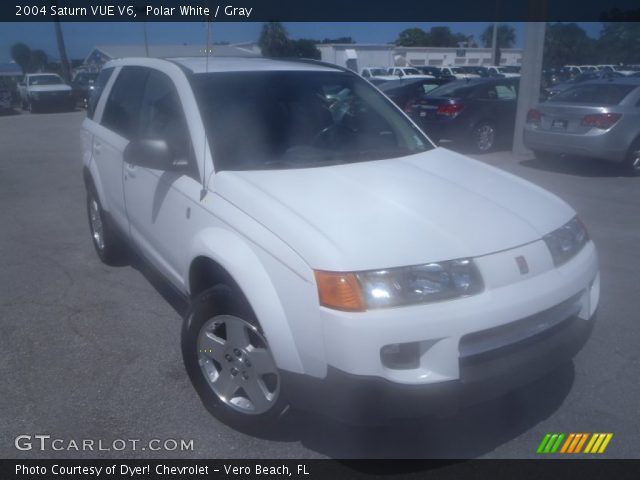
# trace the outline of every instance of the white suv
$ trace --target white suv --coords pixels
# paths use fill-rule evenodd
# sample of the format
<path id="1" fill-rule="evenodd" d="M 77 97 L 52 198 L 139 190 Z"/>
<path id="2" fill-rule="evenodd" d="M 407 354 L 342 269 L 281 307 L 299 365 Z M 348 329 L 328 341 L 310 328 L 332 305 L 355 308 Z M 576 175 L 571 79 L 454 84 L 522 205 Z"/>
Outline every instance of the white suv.
<path id="1" fill-rule="evenodd" d="M 352 422 L 377 423 L 489 398 L 529 381 L 573 356 L 589 336 L 600 293 L 596 250 L 575 212 L 559 198 L 525 181 L 449 150 L 438 148 L 394 104 L 358 75 L 327 63 L 261 59 L 201 58 L 162 60 L 145 58 L 110 61 L 102 70 L 83 125 L 84 168 L 91 233 L 99 257 L 107 263 L 118 261 L 123 241 L 133 246 L 192 303 L 184 322 L 182 344 L 185 366 L 202 400 L 216 416 L 237 427 L 263 426 L 277 419 L 288 405 L 320 411 Z"/>

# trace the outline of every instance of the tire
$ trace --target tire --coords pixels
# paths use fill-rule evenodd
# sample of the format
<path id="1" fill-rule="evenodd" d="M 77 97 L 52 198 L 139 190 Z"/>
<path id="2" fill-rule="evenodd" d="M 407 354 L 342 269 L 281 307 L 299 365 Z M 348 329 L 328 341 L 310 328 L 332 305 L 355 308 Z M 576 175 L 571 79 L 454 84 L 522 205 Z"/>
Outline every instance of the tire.
<path id="1" fill-rule="evenodd" d="M 630 175 L 635 176 L 640 176 L 640 138 L 637 138 L 632 144 L 628 151 L 627 156 L 625 160 L 625 168 Z"/>
<path id="2" fill-rule="evenodd" d="M 481 121 L 473 128 L 471 138 L 471 145 L 475 152 L 480 153 L 487 153 L 493 150 L 497 142 L 497 130 L 495 124 L 490 121 Z"/>
<path id="3" fill-rule="evenodd" d="M 279 373 L 263 332 L 251 308 L 240 292 L 228 286 L 220 284 L 205 291 L 194 299 L 184 320 L 182 332 L 182 353 L 185 366 L 192 383 L 202 402 L 211 414 L 229 426 L 248 433 L 264 431 L 277 426 L 288 406 L 284 396 Z"/>
<path id="4" fill-rule="evenodd" d="M 124 259 L 126 250 L 123 242 L 113 226 L 108 216 L 104 211 L 94 187 L 91 184 L 87 189 L 87 211 L 90 231 L 93 245 L 101 261 L 107 265 L 114 266 L 122 265 Z"/>

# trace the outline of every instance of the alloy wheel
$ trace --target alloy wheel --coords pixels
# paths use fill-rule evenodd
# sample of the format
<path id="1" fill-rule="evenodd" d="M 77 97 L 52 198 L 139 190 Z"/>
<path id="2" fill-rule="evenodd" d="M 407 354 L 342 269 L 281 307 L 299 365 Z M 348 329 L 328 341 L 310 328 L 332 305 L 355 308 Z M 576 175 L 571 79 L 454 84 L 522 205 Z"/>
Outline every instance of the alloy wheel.
<path id="1" fill-rule="evenodd" d="M 242 414 L 257 415 L 267 412 L 277 401 L 280 390 L 280 380 L 277 368 L 269 351 L 266 340 L 256 327 L 241 318 L 230 315 L 218 315 L 205 322 L 198 335 L 197 348 L 199 366 L 209 386 L 221 402 Z"/>
<path id="2" fill-rule="evenodd" d="M 493 146 L 495 139 L 495 130 L 493 126 L 489 124 L 482 124 L 477 128 L 475 132 L 476 136 L 476 145 L 479 151 L 484 152 L 490 150 Z"/>
<path id="3" fill-rule="evenodd" d="M 105 245 L 104 242 L 104 232 L 102 220 L 99 206 L 95 198 L 91 198 L 89 205 L 89 210 L 91 230 L 92 236 L 95 243 L 99 250 L 104 250 Z"/>

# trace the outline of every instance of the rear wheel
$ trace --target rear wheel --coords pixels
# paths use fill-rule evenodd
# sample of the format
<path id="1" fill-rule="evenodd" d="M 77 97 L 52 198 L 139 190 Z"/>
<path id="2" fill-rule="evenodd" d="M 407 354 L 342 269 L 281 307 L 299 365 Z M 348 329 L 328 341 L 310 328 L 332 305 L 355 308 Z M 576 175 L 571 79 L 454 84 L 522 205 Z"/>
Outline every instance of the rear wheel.
<path id="1" fill-rule="evenodd" d="M 287 403 L 282 392 L 280 376 L 265 336 L 251 308 L 240 293 L 226 285 L 217 285 L 207 290 L 194 299 L 185 320 L 182 335 L 182 350 L 185 366 L 193 384 L 203 403 L 212 414 L 225 423 L 241 430 L 249 431 L 276 426 L 283 412 L 287 410 Z"/>
<path id="2" fill-rule="evenodd" d="M 628 172 L 632 175 L 636 176 L 640 176 L 640 138 L 634 141 L 629 150 L 625 163 Z"/>
<path id="3" fill-rule="evenodd" d="M 491 151 L 495 146 L 497 135 L 495 124 L 489 121 L 482 121 L 473 128 L 472 135 L 472 147 L 478 152 L 483 153 Z"/>
<path id="4" fill-rule="evenodd" d="M 110 220 L 103 210 L 98 197 L 92 185 L 87 190 L 87 210 L 91 236 L 96 251 L 102 262 L 108 265 L 120 265 L 125 255 L 125 249 L 121 239 L 111 224 Z"/>

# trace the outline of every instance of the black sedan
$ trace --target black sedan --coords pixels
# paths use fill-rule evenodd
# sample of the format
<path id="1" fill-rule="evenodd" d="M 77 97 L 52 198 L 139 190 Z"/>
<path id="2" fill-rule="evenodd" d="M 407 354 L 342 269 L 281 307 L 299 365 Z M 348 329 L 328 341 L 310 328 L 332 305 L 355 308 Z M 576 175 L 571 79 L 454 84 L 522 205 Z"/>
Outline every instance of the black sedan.
<path id="1" fill-rule="evenodd" d="M 406 112 L 410 113 L 412 105 L 422 98 L 425 94 L 450 81 L 446 78 L 425 79 L 423 78 L 414 79 L 410 78 L 403 78 L 401 79 L 387 81 L 377 86 L 379 89 Z"/>
<path id="2" fill-rule="evenodd" d="M 441 86 L 431 91 L 421 99 L 411 105 L 410 114 L 417 124 L 436 142 L 447 140 L 465 144 L 479 152 L 487 152 L 493 149 L 502 141 L 511 140 L 514 130 L 519 78 L 481 78 L 480 79 L 458 80 Z"/>

